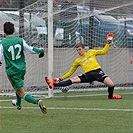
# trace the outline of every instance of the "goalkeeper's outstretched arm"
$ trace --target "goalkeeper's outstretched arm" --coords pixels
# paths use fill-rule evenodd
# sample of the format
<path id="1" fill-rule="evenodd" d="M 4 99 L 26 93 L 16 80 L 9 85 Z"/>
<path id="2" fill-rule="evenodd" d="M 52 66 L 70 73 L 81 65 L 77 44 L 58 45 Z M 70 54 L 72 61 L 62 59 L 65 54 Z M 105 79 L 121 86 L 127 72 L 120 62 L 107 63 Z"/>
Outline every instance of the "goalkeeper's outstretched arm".
<path id="1" fill-rule="evenodd" d="M 106 37 L 107 42 L 109 45 L 112 41 L 114 37 L 114 33 L 108 33 Z"/>
<path id="2" fill-rule="evenodd" d="M 103 49 L 99 50 L 96 50 L 96 55 L 103 55 L 107 53 L 109 49 L 111 43 L 114 37 L 114 34 L 112 33 L 108 33 L 106 37 L 106 44 Z"/>
<path id="3" fill-rule="evenodd" d="M 77 65 L 73 65 L 76 63 L 74 63 L 71 68 L 70 68 L 68 72 L 67 72 L 62 76 L 58 78 L 55 78 L 53 79 L 55 83 L 61 82 L 62 80 L 66 79 L 72 75 L 76 70 L 78 67 Z"/>

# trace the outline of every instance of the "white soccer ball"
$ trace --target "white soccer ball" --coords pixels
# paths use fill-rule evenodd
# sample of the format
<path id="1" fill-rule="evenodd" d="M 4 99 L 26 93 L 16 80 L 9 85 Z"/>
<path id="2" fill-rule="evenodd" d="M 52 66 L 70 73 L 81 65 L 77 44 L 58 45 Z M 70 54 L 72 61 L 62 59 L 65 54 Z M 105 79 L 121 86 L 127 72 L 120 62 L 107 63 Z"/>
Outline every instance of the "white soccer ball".
<path id="1" fill-rule="evenodd" d="M 64 93 L 68 92 L 69 91 L 69 87 L 67 86 L 65 87 L 61 87 L 61 91 Z"/>

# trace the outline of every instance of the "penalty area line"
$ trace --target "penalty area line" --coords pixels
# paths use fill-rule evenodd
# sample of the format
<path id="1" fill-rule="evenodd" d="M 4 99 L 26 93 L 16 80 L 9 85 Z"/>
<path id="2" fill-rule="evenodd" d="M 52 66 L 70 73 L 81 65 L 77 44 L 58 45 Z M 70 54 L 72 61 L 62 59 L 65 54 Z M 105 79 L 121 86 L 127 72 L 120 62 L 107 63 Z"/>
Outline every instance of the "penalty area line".
<path id="1" fill-rule="evenodd" d="M 51 110 L 76 110 L 89 111 L 116 111 L 129 112 L 133 112 L 133 109 L 117 109 L 109 108 L 111 109 L 107 108 L 61 108 L 49 107 L 46 109 Z M 2 106 L 4 107 L 0 106 L 0 109 L 15 109 L 15 107 L 10 107 Z M 37 109 L 40 107 L 22 107 L 23 110 L 23 108 L 26 109 Z"/>

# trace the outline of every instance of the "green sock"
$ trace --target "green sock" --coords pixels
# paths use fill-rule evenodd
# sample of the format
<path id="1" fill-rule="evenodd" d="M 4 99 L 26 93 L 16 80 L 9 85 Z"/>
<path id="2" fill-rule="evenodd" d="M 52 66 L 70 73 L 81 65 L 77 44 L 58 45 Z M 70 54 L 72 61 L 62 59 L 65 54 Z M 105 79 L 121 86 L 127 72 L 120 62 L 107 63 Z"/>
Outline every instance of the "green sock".
<path id="1" fill-rule="evenodd" d="M 38 104 L 38 100 L 30 95 L 31 94 L 24 94 L 23 99 L 30 103 L 37 104 Z"/>
<path id="2" fill-rule="evenodd" d="M 17 94 L 16 92 L 17 103 L 16 104 L 17 106 L 21 106 L 21 99 Z"/>

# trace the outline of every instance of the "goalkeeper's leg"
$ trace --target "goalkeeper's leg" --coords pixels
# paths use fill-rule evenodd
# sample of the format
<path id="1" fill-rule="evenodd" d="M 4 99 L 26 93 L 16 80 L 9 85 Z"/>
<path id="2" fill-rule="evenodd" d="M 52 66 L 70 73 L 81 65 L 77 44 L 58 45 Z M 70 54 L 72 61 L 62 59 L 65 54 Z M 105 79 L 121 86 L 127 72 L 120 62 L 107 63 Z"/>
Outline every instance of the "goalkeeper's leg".
<path id="1" fill-rule="evenodd" d="M 79 77 L 80 76 L 77 76 L 73 77 L 70 79 L 56 83 L 54 83 L 56 82 L 51 80 L 47 77 L 45 77 L 45 80 L 49 87 L 50 88 L 58 87 L 62 87 L 69 86 L 75 83 L 80 83 L 81 81 Z"/>
<path id="2" fill-rule="evenodd" d="M 54 87 L 63 87 L 72 85 L 72 82 L 69 78 L 68 80 L 63 81 L 55 84 Z"/>
<path id="3" fill-rule="evenodd" d="M 81 78 L 80 80 L 79 76 L 75 76 L 69 79 L 55 84 L 54 86 L 57 87 L 61 86 L 62 87 L 69 86 L 75 83 L 80 83 L 81 82 Z"/>
<path id="4" fill-rule="evenodd" d="M 45 77 L 45 80 L 47 84 L 49 87 L 50 88 L 54 89 L 52 88 L 57 87 L 63 87 L 68 86 L 72 84 L 72 81 L 69 79 L 65 81 L 57 82 L 51 80 L 47 77 Z"/>
<path id="5" fill-rule="evenodd" d="M 103 82 L 104 82 L 104 85 L 105 83 L 108 87 L 108 98 L 111 99 L 121 99 L 123 97 L 119 95 L 113 95 L 114 91 L 114 84 L 112 80 L 108 77 L 106 77 Z"/>

